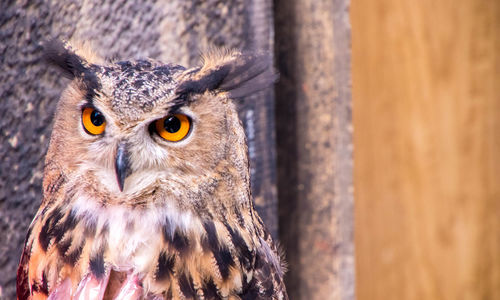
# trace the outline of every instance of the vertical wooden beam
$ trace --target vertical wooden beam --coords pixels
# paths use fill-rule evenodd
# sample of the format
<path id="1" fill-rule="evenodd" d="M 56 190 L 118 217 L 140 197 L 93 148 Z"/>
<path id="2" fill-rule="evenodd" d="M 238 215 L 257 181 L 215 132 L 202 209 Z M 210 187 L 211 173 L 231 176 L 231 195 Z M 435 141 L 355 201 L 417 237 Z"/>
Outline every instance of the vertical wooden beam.
<path id="1" fill-rule="evenodd" d="M 249 97 L 239 105 L 239 114 L 246 131 L 249 151 L 252 192 L 257 210 L 274 238 L 278 238 L 278 201 L 276 193 L 276 161 L 274 115 L 274 91 L 272 87 Z M 267 53 L 270 57 L 274 55 L 274 28 L 272 4 L 272 0 L 245 0 L 246 6 L 246 15 L 248 20 L 246 25 L 247 35 L 244 46 L 247 50 Z"/>
<path id="2" fill-rule="evenodd" d="M 354 269 L 352 171 L 350 49 L 349 0 L 328 1 L 324 0 L 275 0 L 276 58 L 281 77 L 276 90 L 276 113 L 278 172 L 278 189 L 280 220 L 280 239 L 286 250 L 289 266 L 289 272 L 286 280 L 291 299 L 354 299 Z"/>
<path id="3" fill-rule="evenodd" d="M 500 2 L 487 0 L 440 1 L 423 0 L 353 0 L 352 14 L 353 30 L 353 84 L 354 118 L 356 223 L 357 295 L 362 300 L 437 299 L 500 299 L 500 11 Z"/>

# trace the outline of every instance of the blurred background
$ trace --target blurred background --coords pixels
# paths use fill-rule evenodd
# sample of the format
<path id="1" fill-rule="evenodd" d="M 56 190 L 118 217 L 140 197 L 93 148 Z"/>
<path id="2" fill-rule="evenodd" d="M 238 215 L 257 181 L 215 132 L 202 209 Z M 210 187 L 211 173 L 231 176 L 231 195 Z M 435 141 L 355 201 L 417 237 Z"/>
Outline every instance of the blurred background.
<path id="1" fill-rule="evenodd" d="M 48 144 L 56 101 L 68 81 L 39 61 L 41 51 L 40 42 L 50 38 L 91 40 L 97 53 L 110 58 L 127 58 L 149 57 L 190 66 L 198 65 L 200 52 L 212 46 L 265 51 L 273 55 L 280 79 L 274 88 L 239 102 L 240 116 L 247 132 L 251 157 L 252 188 L 257 208 L 275 238 L 279 239 L 290 264 L 286 280 L 291 299 L 470 299 L 491 300 L 500 299 L 500 0 L 351 0 L 203 0 L 31 1 L 13 0 L 0 2 L 0 299 L 15 299 L 15 272 L 28 226 L 40 203 L 43 160 Z"/>
<path id="2" fill-rule="evenodd" d="M 351 2 L 354 147 L 355 227 L 357 299 L 500 299 L 500 0 L 429 1 L 355 0 Z"/>

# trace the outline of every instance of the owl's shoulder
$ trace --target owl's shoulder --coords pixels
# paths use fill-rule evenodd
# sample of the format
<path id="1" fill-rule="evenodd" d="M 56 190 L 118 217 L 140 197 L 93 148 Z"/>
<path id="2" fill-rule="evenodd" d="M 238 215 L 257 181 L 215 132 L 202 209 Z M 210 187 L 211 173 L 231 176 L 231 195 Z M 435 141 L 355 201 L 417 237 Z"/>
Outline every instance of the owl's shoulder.
<path id="1" fill-rule="evenodd" d="M 238 295 L 243 299 L 263 299 L 284 300 L 288 299 L 283 279 L 284 274 L 286 271 L 286 264 L 283 257 L 283 253 L 280 249 L 279 246 L 273 239 L 262 220 L 256 211 L 253 211 L 252 216 L 255 233 L 256 245 L 254 262 L 252 268 L 253 273 L 251 279 L 245 286 L 241 295 Z"/>

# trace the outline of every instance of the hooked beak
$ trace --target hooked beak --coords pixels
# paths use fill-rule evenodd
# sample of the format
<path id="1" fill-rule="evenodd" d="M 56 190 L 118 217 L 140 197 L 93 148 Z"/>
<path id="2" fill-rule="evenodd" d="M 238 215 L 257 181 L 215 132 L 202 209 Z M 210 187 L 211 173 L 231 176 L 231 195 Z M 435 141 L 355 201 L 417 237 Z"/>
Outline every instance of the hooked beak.
<path id="1" fill-rule="evenodd" d="M 129 155 L 127 149 L 126 144 L 122 142 L 118 146 L 116 153 L 115 162 L 115 170 L 120 191 L 123 191 L 124 183 L 125 179 L 130 173 L 130 168 Z"/>

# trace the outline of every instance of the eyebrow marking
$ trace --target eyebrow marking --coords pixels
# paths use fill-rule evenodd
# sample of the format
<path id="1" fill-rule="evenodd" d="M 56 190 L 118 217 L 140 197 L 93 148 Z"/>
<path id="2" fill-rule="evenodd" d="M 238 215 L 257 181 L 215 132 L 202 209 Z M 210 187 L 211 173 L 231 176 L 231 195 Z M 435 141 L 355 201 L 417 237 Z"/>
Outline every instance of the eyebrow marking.
<path id="1" fill-rule="evenodd" d="M 199 94 L 204 92 L 208 90 L 212 90 L 217 88 L 223 81 L 229 73 L 230 69 L 230 65 L 225 65 L 217 69 L 210 72 L 206 75 L 202 76 L 202 78 L 195 80 L 187 80 L 178 86 L 176 90 L 176 95 L 191 94 Z"/>

